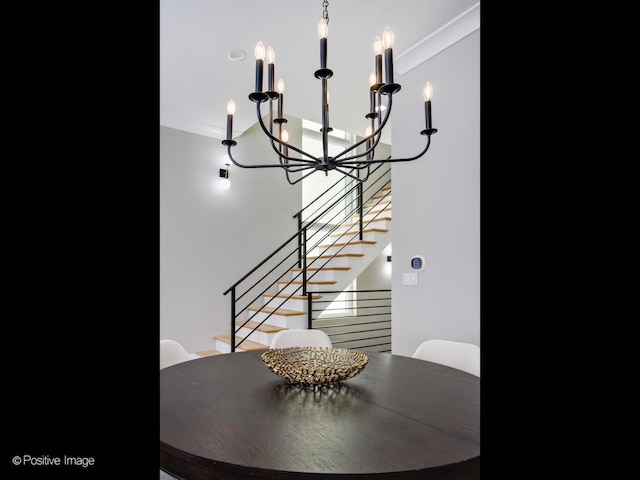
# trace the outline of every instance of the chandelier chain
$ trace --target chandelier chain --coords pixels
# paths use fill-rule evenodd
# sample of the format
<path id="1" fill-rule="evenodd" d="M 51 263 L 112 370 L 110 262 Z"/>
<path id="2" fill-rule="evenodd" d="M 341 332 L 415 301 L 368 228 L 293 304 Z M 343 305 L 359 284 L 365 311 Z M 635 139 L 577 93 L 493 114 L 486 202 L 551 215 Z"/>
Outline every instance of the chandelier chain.
<path id="1" fill-rule="evenodd" d="M 329 3 L 327 0 L 324 0 L 322 6 L 323 4 L 323 19 L 326 20 L 327 24 L 329 23 L 329 19 L 327 7 L 328 7 Z"/>

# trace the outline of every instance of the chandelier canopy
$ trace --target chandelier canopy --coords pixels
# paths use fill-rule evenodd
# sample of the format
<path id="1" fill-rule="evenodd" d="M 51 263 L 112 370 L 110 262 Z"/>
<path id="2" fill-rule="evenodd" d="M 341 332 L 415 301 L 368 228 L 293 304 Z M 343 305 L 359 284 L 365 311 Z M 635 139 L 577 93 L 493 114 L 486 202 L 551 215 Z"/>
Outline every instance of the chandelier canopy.
<path id="1" fill-rule="evenodd" d="M 407 158 L 374 159 L 374 152 L 391 113 L 393 95 L 401 90 L 401 86 L 393 81 L 393 53 L 394 33 L 387 26 L 382 35 L 374 39 L 374 69 L 369 78 L 370 109 L 365 116 L 369 121 L 364 138 L 333 156 L 328 156 L 328 135 L 332 128 L 329 124 L 329 103 L 328 80 L 334 73 L 327 66 L 327 43 L 329 27 L 328 0 L 323 0 L 323 17 L 318 24 L 318 35 L 320 39 L 320 68 L 313 75 L 321 81 L 322 109 L 321 115 L 322 155 L 317 157 L 289 144 L 288 133 L 282 126 L 288 122 L 284 116 L 283 105 L 285 86 L 281 78 L 274 84 L 275 53 L 272 47 L 266 48 L 260 40 L 255 47 L 256 68 L 255 73 L 255 91 L 249 94 L 249 99 L 255 103 L 257 119 L 278 158 L 278 163 L 256 164 L 243 164 L 235 160 L 230 149 L 238 143 L 232 139 L 233 116 L 235 112 L 235 103 L 231 99 L 227 105 L 227 124 L 226 139 L 220 142 L 227 147 L 227 153 L 232 163 L 240 168 L 281 168 L 285 173 L 288 182 L 293 185 L 315 172 L 335 170 L 360 182 L 368 180 L 371 164 L 411 161 L 422 157 L 429 148 L 431 135 L 438 131 L 432 127 L 431 102 L 433 88 L 430 82 L 426 82 L 423 92 L 425 113 L 425 128 L 419 133 L 427 137 L 424 149 L 417 155 Z M 269 121 L 267 127 L 262 118 L 261 103 L 269 102 Z M 265 57 L 267 62 L 267 91 L 263 91 L 263 74 Z M 306 172 L 296 179 L 290 178 L 291 173 Z M 300 154 L 299 158 L 289 156 L 289 149 Z M 278 101 L 275 119 L 273 112 L 273 101 Z M 365 149 L 360 153 L 353 152 L 364 143 Z M 384 82 L 382 73 L 383 53 L 384 57 Z M 274 136 L 274 124 L 279 132 Z M 383 96 L 387 98 L 385 106 L 382 102 Z"/>

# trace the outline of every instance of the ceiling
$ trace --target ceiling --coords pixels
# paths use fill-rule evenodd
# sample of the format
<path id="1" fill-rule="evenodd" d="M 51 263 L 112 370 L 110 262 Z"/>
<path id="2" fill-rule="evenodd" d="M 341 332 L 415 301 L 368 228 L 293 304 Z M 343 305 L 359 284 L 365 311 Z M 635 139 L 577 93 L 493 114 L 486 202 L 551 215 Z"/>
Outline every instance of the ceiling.
<path id="1" fill-rule="evenodd" d="M 259 40 L 275 49 L 275 77 L 285 80 L 285 116 L 294 116 L 320 122 L 321 82 L 313 76 L 320 67 L 317 27 L 323 11 L 322 0 L 234 0 L 160 0 L 160 119 L 162 125 L 220 139 L 226 136 L 226 104 L 231 98 L 235 101 L 234 138 L 256 123 L 256 105 L 247 97 L 255 88 L 255 45 Z M 328 6 L 329 26 L 327 67 L 335 73 L 328 81 L 331 125 L 336 128 L 363 135 L 367 123 L 365 116 L 369 108 L 368 78 L 374 66 L 373 40 L 389 25 L 395 36 L 394 53 L 395 82 L 402 85 L 402 74 L 479 27 L 479 0 L 330 0 Z M 393 98 L 398 103 L 401 97 L 413 102 L 422 102 L 421 92 L 402 91 Z M 246 59 L 239 61 L 230 60 L 230 52 L 245 51 Z M 263 116 L 269 108 L 263 105 Z M 266 85 L 267 71 L 265 65 L 264 76 Z M 382 139 L 389 143 L 388 135 Z"/>

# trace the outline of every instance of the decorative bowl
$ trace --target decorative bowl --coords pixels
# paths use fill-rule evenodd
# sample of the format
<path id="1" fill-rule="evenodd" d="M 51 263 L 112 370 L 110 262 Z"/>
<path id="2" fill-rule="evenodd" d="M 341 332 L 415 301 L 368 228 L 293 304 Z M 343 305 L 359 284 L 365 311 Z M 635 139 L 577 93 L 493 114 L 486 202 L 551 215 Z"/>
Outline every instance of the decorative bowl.
<path id="1" fill-rule="evenodd" d="M 364 369 L 369 360 L 367 355 L 356 350 L 322 347 L 287 347 L 267 350 L 260 356 L 269 369 L 292 384 L 320 385 L 334 383 L 354 377 Z"/>

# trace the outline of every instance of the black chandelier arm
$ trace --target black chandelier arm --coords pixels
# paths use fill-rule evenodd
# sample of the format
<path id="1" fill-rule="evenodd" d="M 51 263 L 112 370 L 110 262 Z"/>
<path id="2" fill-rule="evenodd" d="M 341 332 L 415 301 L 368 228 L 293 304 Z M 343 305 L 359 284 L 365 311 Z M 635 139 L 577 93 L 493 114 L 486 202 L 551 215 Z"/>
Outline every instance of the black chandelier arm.
<path id="1" fill-rule="evenodd" d="M 360 178 L 353 175 L 338 166 L 334 169 L 341 173 L 349 177 L 350 177 L 358 182 L 366 182 L 369 176 L 370 172 L 368 169 L 367 174 L 366 174 L 365 178 Z M 368 165 L 367 168 L 369 168 Z"/>
<path id="2" fill-rule="evenodd" d="M 290 185 L 294 185 L 298 183 L 304 179 L 305 178 L 314 173 L 315 173 L 315 167 L 312 171 L 305 174 L 300 177 L 299 179 L 292 181 L 289 176 L 289 170 L 285 170 L 286 178 L 288 182 Z"/>
<path id="3" fill-rule="evenodd" d="M 309 165 L 289 164 L 283 163 L 280 165 L 286 172 L 295 173 L 310 169 L 314 169 L 315 171 L 315 165 Z"/>
<path id="4" fill-rule="evenodd" d="M 331 157 L 333 162 L 338 165 L 349 164 L 359 164 L 367 161 L 363 160 L 351 161 L 365 156 L 374 151 L 377 145 L 381 138 L 380 133 L 370 148 L 365 151 L 361 153 L 350 156 L 337 161 L 334 160 L 343 155 L 346 151 L 341 152 L 340 154 L 335 157 Z M 368 136 L 362 141 L 353 146 L 357 147 L 367 140 Z M 352 147 L 349 147 L 349 151 L 353 149 Z"/>
<path id="5" fill-rule="evenodd" d="M 240 163 L 234 159 L 231 150 L 231 144 L 227 144 L 227 154 L 234 165 L 243 168 L 275 168 L 275 167 L 287 169 L 287 166 L 282 164 L 271 164 L 249 165 L 245 165 Z M 311 168 L 314 166 L 310 166 L 306 168 Z"/>
<path id="6" fill-rule="evenodd" d="M 426 136 L 428 137 L 426 146 L 420 153 L 412 157 L 395 159 L 391 158 L 392 159 L 372 160 L 368 161 L 368 163 L 378 163 L 401 162 L 412 161 L 422 157 L 426 153 L 430 146 L 431 133 Z"/>
<path id="7" fill-rule="evenodd" d="M 340 154 L 333 158 L 335 164 L 342 165 L 354 165 L 369 162 L 369 160 L 355 160 L 371 153 L 373 153 L 379 142 L 381 138 L 381 134 L 378 134 L 374 142 L 370 148 L 363 152 L 359 154 L 353 155 L 337 161 L 334 160 L 347 152 L 345 151 L 341 152 Z M 356 147 L 360 145 L 368 139 L 366 138 L 362 141 L 361 141 L 355 145 Z M 351 146 L 348 150 L 352 150 Z M 353 168 L 358 168 L 357 166 Z"/>
<path id="8" fill-rule="evenodd" d="M 294 173 L 298 171 L 307 169 L 311 168 L 315 168 L 316 162 L 301 159 L 287 156 L 280 152 L 276 149 L 273 141 L 271 141 L 271 144 L 279 158 L 280 166 L 285 169 Z M 298 169 L 294 169 L 295 166 Z"/>
<path id="9" fill-rule="evenodd" d="M 272 140 L 271 145 L 275 152 L 281 157 L 286 159 L 304 163 L 315 164 L 317 160 L 315 157 L 292 145 L 283 142 L 278 138 L 271 134 L 266 127 L 261 117 L 260 102 L 256 102 L 257 112 L 257 117 L 260 125 L 264 133 Z M 312 161 L 290 157 L 281 154 L 278 150 L 273 143 L 274 141 L 281 145 L 285 146 L 307 157 L 312 159 Z"/>
<path id="10" fill-rule="evenodd" d="M 348 160 L 358 158 L 369 153 L 375 149 L 381 138 L 381 133 L 387 122 L 391 112 L 392 106 L 392 94 L 390 93 L 388 94 L 389 100 L 387 106 L 386 112 L 383 120 L 378 127 L 369 137 L 365 137 L 360 141 L 349 147 L 344 150 L 337 155 L 333 157 L 334 161 L 345 154 L 361 145 L 366 142 L 368 138 L 376 138 L 371 148 L 362 154 L 351 157 L 344 160 Z M 343 160 L 341 163 L 345 162 Z"/>
<path id="11" fill-rule="evenodd" d="M 232 163 L 237 166 L 243 168 L 259 168 L 268 167 L 266 168 L 273 167 L 283 167 L 279 164 L 256 165 L 245 165 L 240 163 L 234 159 L 231 150 L 232 145 L 231 144 L 227 144 L 227 154 Z"/>
<path id="12" fill-rule="evenodd" d="M 286 167 L 288 162 L 292 162 L 290 166 L 300 166 L 304 165 L 308 168 L 314 167 L 316 163 L 315 158 L 303 152 L 295 147 L 277 140 L 277 137 L 270 135 L 270 143 L 274 152 L 278 155 L 280 163 L 283 167 Z M 314 161 L 291 157 L 282 153 L 275 145 L 274 139 L 276 141 L 281 145 L 285 145 L 287 149 L 290 148 L 295 151 L 297 151 L 311 158 L 314 158 Z M 287 163 L 284 162 L 285 159 Z"/>
<path id="13" fill-rule="evenodd" d="M 372 163 L 368 160 L 363 160 L 359 162 L 345 162 L 341 160 L 340 161 L 333 164 L 337 167 L 341 167 L 350 168 L 354 170 L 362 170 L 369 167 L 367 167 L 369 163 Z"/>

